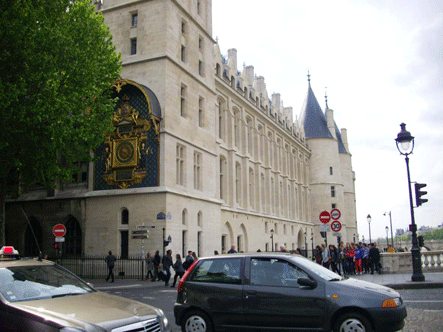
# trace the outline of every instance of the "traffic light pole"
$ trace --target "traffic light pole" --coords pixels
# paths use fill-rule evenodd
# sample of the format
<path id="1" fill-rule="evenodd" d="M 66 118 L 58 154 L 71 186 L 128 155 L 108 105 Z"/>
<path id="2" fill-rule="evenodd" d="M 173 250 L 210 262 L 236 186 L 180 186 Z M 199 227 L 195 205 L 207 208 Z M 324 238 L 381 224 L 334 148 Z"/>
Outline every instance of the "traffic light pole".
<path id="1" fill-rule="evenodd" d="M 406 162 L 407 171 L 409 194 L 410 205 L 411 221 L 410 230 L 412 233 L 412 246 L 411 250 L 413 269 L 413 273 L 411 279 L 413 281 L 425 281 L 425 277 L 422 272 L 422 266 L 420 249 L 418 245 L 417 236 L 417 227 L 415 223 L 414 210 L 412 195 L 409 166 L 409 159 L 407 154 L 405 158 Z"/>

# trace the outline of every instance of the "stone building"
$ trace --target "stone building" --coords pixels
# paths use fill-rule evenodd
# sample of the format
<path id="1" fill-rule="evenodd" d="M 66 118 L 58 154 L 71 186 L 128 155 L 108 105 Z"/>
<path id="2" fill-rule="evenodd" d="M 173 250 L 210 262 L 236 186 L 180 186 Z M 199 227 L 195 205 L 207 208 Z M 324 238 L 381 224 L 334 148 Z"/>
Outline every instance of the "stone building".
<path id="1" fill-rule="evenodd" d="M 227 250 L 233 245 L 240 251 L 264 251 L 279 250 L 282 245 L 288 250 L 307 249 L 321 243 L 319 213 L 336 209 L 341 210 L 342 240 L 350 241 L 357 237 L 354 180 L 346 132 L 337 128 L 331 110 L 322 111 L 309 84 L 306 100 L 299 120 L 294 120 L 292 107 L 284 107 L 279 93 L 268 95 L 264 77 L 256 76 L 253 65 L 238 70 L 236 49 L 229 49 L 227 58 L 223 56 L 218 43 L 212 37 L 212 0 L 106 0 L 95 3 L 111 30 L 116 48 L 122 54 L 123 70 L 114 88 L 119 100 L 112 117 L 116 130 L 94 151 L 96 162 L 88 164 L 79 164 L 81 171 L 72 183 L 59 183 L 56 191 L 37 188 L 15 200 L 8 200 L 6 208 L 6 239 L 26 254 L 36 254 L 36 248 L 30 225 L 42 250 L 51 256 L 54 239 L 51 228 L 60 223 L 67 227 L 63 251 L 65 255 L 89 254 L 100 255 L 110 250 L 122 256 L 163 249 L 164 240 L 171 239 L 167 248 L 183 255 L 190 249 L 203 256 Z M 149 231 L 148 239 L 139 239 L 142 230 Z M 337 240 L 327 231 L 327 241 L 331 243 Z"/>

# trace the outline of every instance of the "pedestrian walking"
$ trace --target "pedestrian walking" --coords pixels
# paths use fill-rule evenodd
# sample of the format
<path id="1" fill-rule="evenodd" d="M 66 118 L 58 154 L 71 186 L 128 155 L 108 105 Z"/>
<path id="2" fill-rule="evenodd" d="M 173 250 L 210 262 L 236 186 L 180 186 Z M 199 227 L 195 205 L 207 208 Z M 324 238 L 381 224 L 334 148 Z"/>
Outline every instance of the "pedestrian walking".
<path id="1" fill-rule="evenodd" d="M 154 271 L 153 281 L 161 280 L 159 278 L 159 267 L 161 262 L 161 258 L 158 250 L 156 250 L 153 261 L 153 265 Z"/>
<path id="2" fill-rule="evenodd" d="M 162 263 L 163 269 L 166 274 L 165 281 L 165 286 L 168 286 L 171 275 L 171 273 L 170 269 L 173 265 L 172 256 L 172 250 L 168 250 L 166 254 L 163 258 Z"/>
<path id="3" fill-rule="evenodd" d="M 370 246 L 369 254 L 369 258 L 371 274 L 374 274 L 374 270 L 380 274 L 381 274 L 380 265 L 380 253 L 378 248 L 377 248 L 375 243 L 371 243 Z"/>
<path id="4" fill-rule="evenodd" d="M 339 254 L 337 248 L 333 245 L 329 245 L 330 259 L 330 266 L 332 271 L 336 273 L 341 274 L 338 268 L 339 258 Z"/>
<path id="5" fill-rule="evenodd" d="M 174 278 L 171 287 L 175 287 L 175 286 L 177 279 L 177 278 L 181 279 L 185 272 L 185 270 L 182 263 L 181 256 L 180 254 L 176 254 L 176 261 L 173 266 L 173 268 L 175 272 Z"/>
<path id="6" fill-rule="evenodd" d="M 354 250 L 351 245 L 350 243 L 347 243 L 344 251 L 345 259 L 345 266 L 344 271 L 345 269 L 345 275 L 349 275 L 354 274 L 353 261 L 355 254 Z"/>
<path id="7" fill-rule="evenodd" d="M 354 254 L 355 254 L 354 258 L 355 268 L 355 272 L 357 275 L 361 275 L 362 273 L 362 263 L 363 251 L 361 247 L 357 244 L 355 244 L 354 247 Z"/>
<path id="8" fill-rule="evenodd" d="M 325 268 L 329 269 L 330 263 L 330 254 L 329 250 L 324 243 L 323 245 L 322 243 L 322 264 Z"/>
<path id="9" fill-rule="evenodd" d="M 113 281 L 114 283 L 114 275 L 113 271 L 115 264 L 116 258 L 112 253 L 112 251 L 110 251 L 109 250 L 108 255 L 105 259 L 108 269 L 108 275 L 106 279 L 106 281 L 107 283 L 110 278 L 112 283 Z"/>
<path id="10" fill-rule="evenodd" d="M 369 274 L 369 248 L 367 244 L 365 243 L 364 242 L 362 246 L 363 250 L 362 265 L 363 272 L 367 274 L 368 272 Z"/>
<path id="11" fill-rule="evenodd" d="M 315 251 L 315 259 L 316 263 L 320 264 L 321 266 L 322 262 L 322 250 L 320 246 L 318 245 L 317 244 Z"/>
<path id="12" fill-rule="evenodd" d="M 151 276 L 151 281 L 154 281 L 153 270 L 153 259 L 150 252 L 148 252 L 146 258 L 146 266 L 147 270 L 146 279 L 149 279 L 149 276 Z"/>
<path id="13" fill-rule="evenodd" d="M 183 263 L 183 267 L 185 270 L 189 269 L 190 266 L 194 263 L 194 259 L 192 255 L 192 251 L 190 250 L 189 250 L 187 256 L 186 254 L 185 261 Z"/>

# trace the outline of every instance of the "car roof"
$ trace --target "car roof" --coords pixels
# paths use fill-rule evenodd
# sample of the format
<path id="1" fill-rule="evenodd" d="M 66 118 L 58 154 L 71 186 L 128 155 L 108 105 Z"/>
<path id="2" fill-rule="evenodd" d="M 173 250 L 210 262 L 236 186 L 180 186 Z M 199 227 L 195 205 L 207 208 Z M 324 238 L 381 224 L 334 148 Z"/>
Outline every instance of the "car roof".
<path id="1" fill-rule="evenodd" d="M 0 261 L 0 268 L 5 268 L 21 266 L 38 266 L 36 265 L 45 266 L 50 266 L 55 264 L 56 263 L 47 260 L 43 260 L 39 261 L 38 258 L 20 258 L 22 259 L 1 260 Z"/>
<path id="2" fill-rule="evenodd" d="M 249 253 L 242 253 L 224 254 L 209 256 L 205 256 L 198 259 L 204 260 L 209 259 L 232 258 L 230 257 L 270 257 L 268 258 L 276 257 L 274 258 L 283 257 L 287 257 L 299 259 L 307 259 L 303 256 L 298 254 L 294 254 L 286 252 L 253 252 Z"/>

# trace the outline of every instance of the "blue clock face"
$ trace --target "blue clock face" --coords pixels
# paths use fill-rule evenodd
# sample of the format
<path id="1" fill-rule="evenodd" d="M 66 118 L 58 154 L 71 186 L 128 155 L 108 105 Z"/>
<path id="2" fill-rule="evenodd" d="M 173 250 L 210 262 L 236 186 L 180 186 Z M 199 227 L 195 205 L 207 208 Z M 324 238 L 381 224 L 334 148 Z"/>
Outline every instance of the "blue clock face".
<path id="1" fill-rule="evenodd" d="M 117 147 L 116 155 L 117 159 L 120 163 L 126 163 L 130 162 L 133 158 L 134 154 L 134 148 L 132 144 L 128 142 L 121 142 Z"/>

